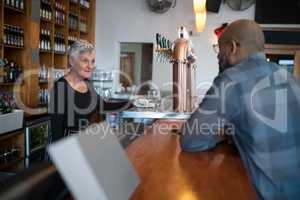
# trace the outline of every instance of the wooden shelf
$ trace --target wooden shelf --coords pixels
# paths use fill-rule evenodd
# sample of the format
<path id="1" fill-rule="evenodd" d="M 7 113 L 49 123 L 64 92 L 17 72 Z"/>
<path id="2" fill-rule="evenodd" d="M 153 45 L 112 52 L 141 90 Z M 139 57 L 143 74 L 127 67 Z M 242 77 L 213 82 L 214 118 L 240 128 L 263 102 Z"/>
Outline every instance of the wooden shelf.
<path id="1" fill-rule="evenodd" d="M 76 2 L 74 2 L 70 0 L 70 4 L 77 5 L 78 5 L 79 1 L 79 0 Z"/>
<path id="2" fill-rule="evenodd" d="M 41 103 L 41 101 L 38 105 L 39 108 L 47 108 L 48 107 L 48 103 Z"/>
<path id="3" fill-rule="evenodd" d="M 60 24 L 55 22 L 55 26 L 61 27 L 65 28 L 66 26 L 66 24 Z"/>
<path id="4" fill-rule="evenodd" d="M 68 64 L 68 57 L 67 52 L 55 52 L 54 49 L 48 50 L 39 49 L 37 58 L 30 49 L 38 49 L 39 47 L 40 32 L 41 28 L 50 30 L 51 45 L 54 47 L 54 37 L 56 32 L 60 32 L 64 34 L 65 42 L 66 46 L 68 44 L 67 40 L 70 35 L 74 36 L 78 38 L 83 38 L 93 43 L 95 38 L 95 4 L 96 0 L 90 0 L 90 7 L 87 9 L 86 7 L 80 6 L 80 0 L 76 3 L 71 2 L 71 0 L 62 0 L 58 2 L 65 5 L 65 20 L 62 25 L 57 23 L 54 17 L 50 20 L 39 17 L 39 21 L 32 20 L 31 15 L 32 17 L 33 12 L 40 12 L 40 8 L 34 2 L 42 0 L 24 0 L 25 5 L 24 10 L 20 10 L 7 6 L 2 3 L 5 1 L 0 1 L 2 8 L 2 16 L 0 24 L 0 28 L 3 30 L 4 23 L 5 24 L 22 27 L 24 34 L 24 47 L 21 47 L 4 44 L 0 41 L 1 56 L 16 63 L 22 67 L 22 72 L 25 73 L 33 69 L 39 69 L 40 65 L 45 64 L 49 68 L 55 66 L 66 71 Z M 17 86 L 21 94 L 21 99 L 25 105 L 31 108 L 36 108 L 39 103 L 38 94 L 39 88 L 47 88 L 53 84 L 52 80 L 40 81 L 36 75 L 28 78 Z M 79 25 L 75 30 L 68 26 L 68 18 L 69 16 L 77 18 L 79 23 L 79 19 L 84 18 L 88 26 L 88 32 L 80 33 Z M 15 83 L 0 83 L 0 88 L 4 91 L 12 91 Z M 55 1 L 51 0 L 51 5 L 41 2 L 40 6 L 47 8 L 55 14 Z M 39 115 L 47 112 L 47 108 L 45 107 L 40 109 L 40 113 L 38 109 L 35 112 Z M 35 62 L 39 59 L 39 63 Z"/>
<path id="5" fill-rule="evenodd" d="M 20 82 L 9 82 L 5 83 L 0 83 L 0 86 L 14 86 L 15 84 L 19 85 L 24 83 L 23 82 L 19 83 Z"/>
<path id="6" fill-rule="evenodd" d="M 15 84 L 13 83 L 0 83 L 0 86 L 13 86 Z"/>
<path id="7" fill-rule="evenodd" d="M 40 49 L 39 52 L 42 53 L 49 53 L 50 54 L 54 52 L 51 50 L 44 50 Z"/>
<path id="8" fill-rule="evenodd" d="M 43 19 L 45 18 L 40 18 L 41 22 L 43 22 L 53 24 L 55 22 L 53 20 Z"/>
<path id="9" fill-rule="evenodd" d="M 57 55 L 66 55 L 66 52 L 63 52 L 55 51 L 53 52 Z"/>
<path id="10" fill-rule="evenodd" d="M 17 9 L 13 7 L 7 6 L 9 5 L 4 5 L 4 8 L 8 9 L 15 12 L 24 14 L 25 13 L 24 10 Z"/>
<path id="11" fill-rule="evenodd" d="M 4 44 L 4 47 L 7 48 L 18 49 L 22 50 L 26 48 L 24 47 L 22 47 L 10 45 Z"/>
<path id="12" fill-rule="evenodd" d="M 69 32 L 78 32 L 79 30 L 78 29 L 74 29 L 69 27 Z"/>
<path id="13" fill-rule="evenodd" d="M 71 15 L 74 17 L 78 18 L 79 16 L 79 14 L 71 12 L 68 14 Z"/>

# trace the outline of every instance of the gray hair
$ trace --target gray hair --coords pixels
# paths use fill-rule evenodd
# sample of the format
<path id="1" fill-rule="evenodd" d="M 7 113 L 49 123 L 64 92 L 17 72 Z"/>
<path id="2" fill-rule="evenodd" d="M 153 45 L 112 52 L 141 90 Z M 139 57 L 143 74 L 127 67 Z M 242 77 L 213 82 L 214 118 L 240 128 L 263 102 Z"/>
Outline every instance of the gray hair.
<path id="1" fill-rule="evenodd" d="M 74 42 L 70 47 L 68 51 L 69 57 L 71 58 L 75 58 L 82 54 L 86 52 L 91 52 L 95 50 L 95 49 L 94 45 L 93 45 L 87 41 L 85 40 L 78 40 Z"/>

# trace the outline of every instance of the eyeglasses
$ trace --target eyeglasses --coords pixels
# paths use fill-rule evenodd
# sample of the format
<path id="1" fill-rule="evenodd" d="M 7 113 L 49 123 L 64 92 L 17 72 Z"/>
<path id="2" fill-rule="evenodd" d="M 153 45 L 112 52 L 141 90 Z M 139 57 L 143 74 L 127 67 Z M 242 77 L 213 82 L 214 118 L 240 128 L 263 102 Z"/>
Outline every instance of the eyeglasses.
<path id="1" fill-rule="evenodd" d="M 213 44 L 212 46 L 215 53 L 218 54 L 219 54 L 220 50 L 220 48 L 219 44 Z M 238 48 L 239 47 L 241 46 L 241 43 L 234 40 L 233 40 Z M 229 41 L 225 41 L 227 42 L 223 42 L 226 43 L 231 42 Z"/>
<path id="2" fill-rule="evenodd" d="M 219 44 L 213 44 L 212 46 L 215 53 L 218 54 L 220 50 L 219 48 Z"/>

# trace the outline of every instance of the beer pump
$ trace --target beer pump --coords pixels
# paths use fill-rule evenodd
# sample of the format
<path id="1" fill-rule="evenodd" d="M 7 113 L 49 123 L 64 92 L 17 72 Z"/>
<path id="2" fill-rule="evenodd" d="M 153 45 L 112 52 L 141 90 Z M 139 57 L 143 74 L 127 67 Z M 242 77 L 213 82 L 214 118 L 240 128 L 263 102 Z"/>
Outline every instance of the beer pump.
<path id="1" fill-rule="evenodd" d="M 157 51 L 157 59 L 163 63 L 168 62 L 172 63 L 173 67 L 173 110 L 176 112 L 192 112 L 194 109 L 194 102 L 196 95 L 196 81 L 195 83 L 196 75 L 196 69 L 195 60 L 196 58 L 194 53 L 192 47 L 188 34 L 185 27 L 181 26 L 178 32 L 178 39 L 176 39 L 174 43 L 172 43 L 164 37 L 163 38 L 160 34 L 156 34 L 157 46 L 156 53 Z"/>

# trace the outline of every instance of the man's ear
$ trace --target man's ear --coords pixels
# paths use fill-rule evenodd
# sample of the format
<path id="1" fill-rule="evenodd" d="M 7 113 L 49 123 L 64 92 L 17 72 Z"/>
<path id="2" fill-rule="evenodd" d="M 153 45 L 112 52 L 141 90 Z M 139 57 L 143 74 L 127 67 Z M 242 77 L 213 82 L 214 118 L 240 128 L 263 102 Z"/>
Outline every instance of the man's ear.
<path id="1" fill-rule="evenodd" d="M 237 42 L 235 40 L 231 40 L 230 44 L 231 42 L 231 49 L 230 50 L 232 55 L 235 55 L 237 53 L 238 47 Z"/>

